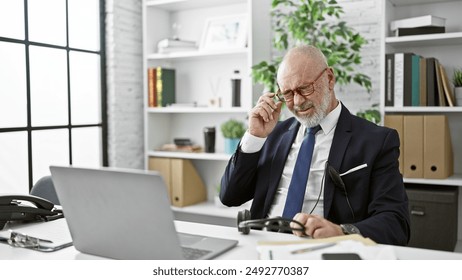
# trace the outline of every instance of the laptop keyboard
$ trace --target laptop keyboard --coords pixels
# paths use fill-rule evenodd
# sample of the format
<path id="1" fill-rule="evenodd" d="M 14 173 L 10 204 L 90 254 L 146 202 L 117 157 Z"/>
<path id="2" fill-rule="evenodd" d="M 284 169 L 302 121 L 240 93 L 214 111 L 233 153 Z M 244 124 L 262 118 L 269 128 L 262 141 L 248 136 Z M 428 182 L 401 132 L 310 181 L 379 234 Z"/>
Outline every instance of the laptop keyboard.
<path id="1" fill-rule="evenodd" d="M 207 254 L 211 252 L 212 251 L 207 250 L 203 250 L 194 248 L 186 247 L 182 247 L 183 253 L 183 257 L 184 255 L 185 259 L 192 260 L 200 259 L 202 257 Z"/>

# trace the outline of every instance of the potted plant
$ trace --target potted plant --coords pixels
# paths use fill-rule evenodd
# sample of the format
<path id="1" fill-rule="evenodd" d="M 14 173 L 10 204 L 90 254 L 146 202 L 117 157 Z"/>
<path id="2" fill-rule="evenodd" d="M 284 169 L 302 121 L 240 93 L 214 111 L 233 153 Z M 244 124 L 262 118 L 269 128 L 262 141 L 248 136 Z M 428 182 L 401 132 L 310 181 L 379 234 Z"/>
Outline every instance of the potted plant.
<path id="1" fill-rule="evenodd" d="M 454 72 L 453 79 L 453 83 L 455 87 L 455 91 L 454 89 L 456 104 L 458 106 L 462 106 L 462 69 L 455 69 Z"/>
<path id="2" fill-rule="evenodd" d="M 321 50 L 328 60 L 328 64 L 333 67 L 337 82 L 340 84 L 347 84 L 354 82 L 365 88 L 369 93 L 371 90 L 371 82 L 370 77 L 355 70 L 354 67 L 361 63 L 361 48 L 367 41 L 344 22 L 339 20 L 343 10 L 335 0 L 273 0 L 272 3 L 273 31 L 274 29 L 273 47 L 283 54 L 290 47 L 301 44 L 307 44 L 315 46 Z M 264 85 L 266 90 L 273 92 L 276 90 L 276 71 L 282 59 L 282 55 L 270 61 L 263 61 L 252 67 L 252 71 L 253 81 Z"/>
<path id="3" fill-rule="evenodd" d="M 225 139 L 225 153 L 231 154 L 235 151 L 240 140 L 244 134 L 246 130 L 245 126 L 243 122 L 232 119 L 230 119 L 221 125 L 221 130 L 223 135 Z"/>

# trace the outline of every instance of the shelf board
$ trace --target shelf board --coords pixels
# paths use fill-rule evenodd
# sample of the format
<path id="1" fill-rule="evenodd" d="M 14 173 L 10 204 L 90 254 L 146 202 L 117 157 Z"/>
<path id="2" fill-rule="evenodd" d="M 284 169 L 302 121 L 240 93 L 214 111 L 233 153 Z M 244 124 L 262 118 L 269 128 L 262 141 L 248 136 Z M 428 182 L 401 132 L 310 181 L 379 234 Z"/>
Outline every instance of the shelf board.
<path id="1" fill-rule="evenodd" d="M 191 159 L 208 160 L 227 161 L 229 160 L 231 156 L 230 154 L 220 153 L 196 153 L 178 152 L 156 151 L 149 151 L 148 154 L 149 156 L 160 157 L 172 158 Z"/>
<path id="2" fill-rule="evenodd" d="M 401 6 L 414 5 L 425 4 L 441 2 L 446 2 L 451 1 L 453 0 L 390 0 L 391 3 L 395 6 Z"/>
<path id="3" fill-rule="evenodd" d="M 153 7 L 169 11 L 177 11 L 182 10 L 202 8 L 206 7 L 221 6 L 235 4 L 241 2 L 245 2 L 245 0 L 149 0 L 145 2 L 147 7 Z"/>
<path id="4" fill-rule="evenodd" d="M 385 106 L 384 111 L 389 113 L 393 112 L 394 113 L 461 113 L 462 111 L 462 106 L 448 107 L 440 107 L 436 106 L 432 107 L 422 107 L 418 106 L 414 107 L 406 106 L 408 107 L 386 107 Z"/>
<path id="5" fill-rule="evenodd" d="M 147 55 L 147 60 L 179 60 L 192 59 L 210 57 L 217 56 L 244 55 L 248 55 L 248 48 L 232 48 L 234 49 L 229 49 L 207 50 L 201 50 L 187 51 L 168 53 L 154 53 Z"/>
<path id="6" fill-rule="evenodd" d="M 211 107 L 159 107 L 157 108 L 148 108 L 147 111 L 149 113 L 247 113 L 249 109 L 248 108 L 238 107 L 221 107 L 217 108 Z"/>
<path id="7" fill-rule="evenodd" d="M 415 178 L 403 178 L 404 183 L 426 184 L 436 185 L 457 186 L 462 186 L 462 174 L 455 174 L 445 179 L 435 179 Z"/>
<path id="8" fill-rule="evenodd" d="M 462 32 L 452 32 L 448 33 L 432 34 L 419 35 L 407 36 L 393 37 L 389 37 L 385 38 L 386 45 L 387 44 L 395 47 L 430 46 L 449 45 L 453 45 L 462 44 Z"/>
<path id="9" fill-rule="evenodd" d="M 203 215 L 222 217 L 233 218 L 237 219 L 237 215 L 239 211 L 246 209 L 250 209 L 250 202 L 244 204 L 238 207 L 229 207 L 222 205 L 217 205 L 213 202 L 209 201 L 185 207 L 178 207 L 172 206 L 172 209 L 177 212 L 182 212 Z"/>

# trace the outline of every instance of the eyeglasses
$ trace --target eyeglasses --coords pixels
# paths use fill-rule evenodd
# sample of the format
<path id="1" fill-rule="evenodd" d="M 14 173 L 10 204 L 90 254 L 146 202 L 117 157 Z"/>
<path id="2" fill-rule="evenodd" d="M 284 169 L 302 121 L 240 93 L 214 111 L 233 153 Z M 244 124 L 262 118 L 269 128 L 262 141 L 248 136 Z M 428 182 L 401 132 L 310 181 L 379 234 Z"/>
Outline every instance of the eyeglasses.
<path id="1" fill-rule="evenodd" d="M 303 86 L 297 88 L 293 90 L 289 90 L 282 92 L 281 91 L 278 84 L 278 89 L 275 96 L 279 101 L 284 102 L 288 102 L 293 100 L 296 93 L 300 95 L 305 97 L 310 95 L 314 93 L 315 89 L 314 90 L 314 86 L 319 79 L 328 68 L 325 68 L 314 80 L 314 81 Z"/>

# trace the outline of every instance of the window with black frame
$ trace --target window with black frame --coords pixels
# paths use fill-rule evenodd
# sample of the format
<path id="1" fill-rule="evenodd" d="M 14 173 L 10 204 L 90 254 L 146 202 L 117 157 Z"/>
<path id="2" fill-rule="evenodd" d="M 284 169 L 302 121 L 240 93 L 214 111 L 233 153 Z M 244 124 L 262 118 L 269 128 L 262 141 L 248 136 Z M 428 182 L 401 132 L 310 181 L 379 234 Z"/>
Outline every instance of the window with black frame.
<path id="1" fill-rule="evenodd" d="M 0 193 L 28 193 L 33 184 L 42 177 L 50 174 L 49 165 L 73 165 L 91 167 L 107 165 L 106 106 L 104 39 L 104 0 L 1 0 L 0 5 Z"/>

